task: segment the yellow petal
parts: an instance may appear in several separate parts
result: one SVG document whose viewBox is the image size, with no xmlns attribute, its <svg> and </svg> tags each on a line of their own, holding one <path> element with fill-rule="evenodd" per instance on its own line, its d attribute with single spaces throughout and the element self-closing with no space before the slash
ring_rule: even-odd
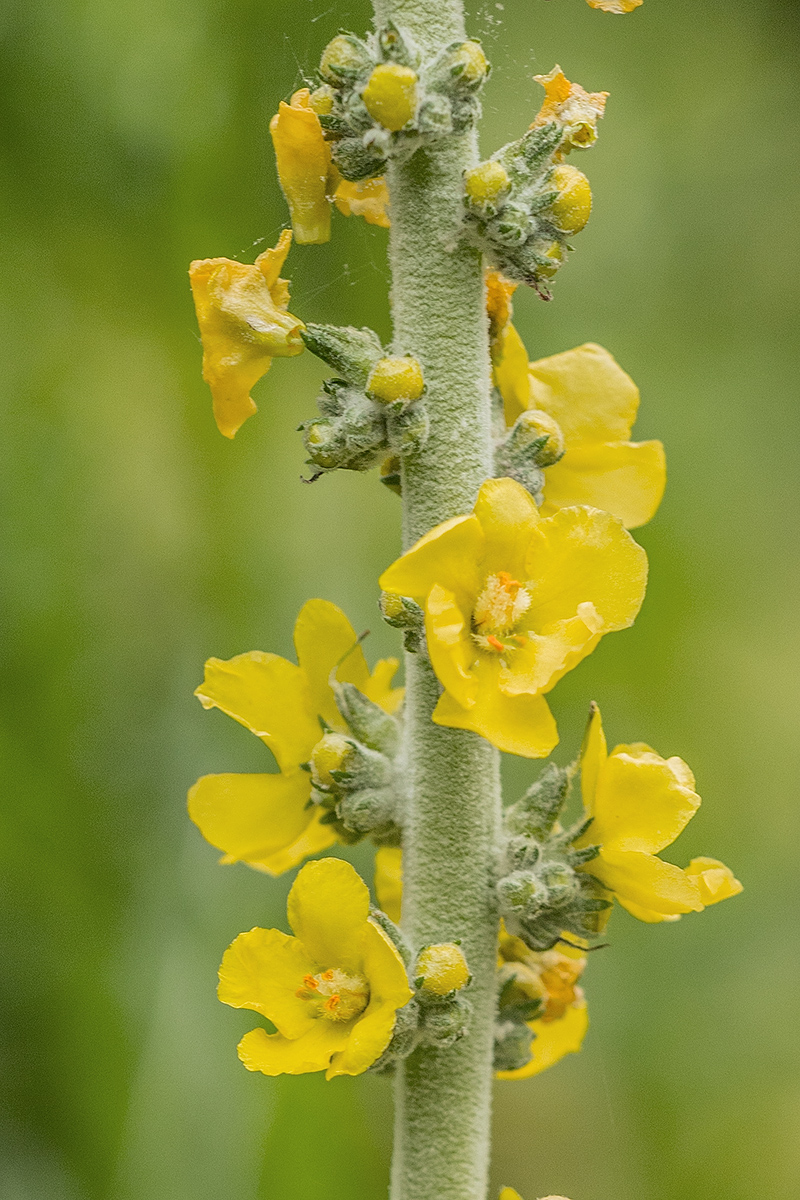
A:
<svg viewBox="0 0 800 1200">
<path fill-rule="evenodd" d="M 240 934 L 225 952 L 219 971 L 218 998 L 232 1007 L 251 1009 L 267 1017 L 285 1037 L 298 1038 L 313 1028 L 315 1021 L 307 1002 L 296 995 L 305 975 L 313 974 L 316 968 L 300 941 L 274 929 L 253 928 L 249 932 Z"/>
<path fill-rule="evenodd" d="M 513 1188 L 505 1187 L 501 1189 L 499 1200 L 522 1200 L 518 1192 L 516 1192 Z"/>
<path fill-rule="evenodd" d="M 452 592 L 436 584 L 431 590 L 426 602 L 426 630 L 428 650 L 433 668 L 440 681 L 460 706 L 469 707 L 474 704 L 477 693 L 478 680 L 471 668 L 475 655 L 469 628 L 469 618 L 464 616 Z"/>
<path fill-rule="evenodd" d="M 588 1015 L 586 1003 L 569 1006 L 562 1018 L 549 1022 L 537 1020 L 528 1023 L 536 1036 L 532 1046 L 532 1058 L 530 1062 L 518 1070 L 497 1072 L 497 1077 L 504 1079 L 522 1079 L 531 1077 L 554 1065 L 567 1054 L 579 1051 L 588 1028 Z"/>
<path fill-rule="evenodd" d="M 290 104 L 280 102 L 279 111 L 269 123 L 276 156 L 279 180 L 289 206 L 294 236 L 300 244 L 319 244 L 330 240 L 331 203 L 328 197 L 328 179 L 331 163 L 330 149 L 324 138 L 319 118 L 309 105 L 310 91 L 306 87 L 293 94 Z"/>
<path fill-rule="evenodd" d="M 289 297 L 289 286 L 288 281 L 280 278 L 280 273 L 284 265 L 292 243 L 292 234 L 290 230 L 284 229 L 281 233 L 275 247 L 266 249 L 255 260 L 254 264 L 260 272 L 266 284 L 273 302 L 278 309 L 284 310 L 288 307 Z"/>
<path fill-rule="evenodd" d="M 333 1058 L 327 1074 L 328 1079 L 341 1075 L 354 1075 L 362 1073 L 378 1059 L 389 1044 L 396 1021 L 396 1011 L 412 998 L 404 965 L 397 950 L 388 936 L 370 919 L 365 929 L 363 958 L 363 971 L 370 985 L 370 1002 L 364 1013 L 354 1024 L 346 1045 Z"/>
<path fill-rule="evenodd" d="M 704 905 L 708 906 L 741 893 L 744 886 L 736 879 L 731 870 L 718 860 L 707 857 L 698 857 L 691 861 L 685 872 L 688 877 L 695 879 L 699 887 L 701 899 Z"/>
<path fill-rule="evenodd" d="M 540 522 L 538 510 L 532 496 L 521 484 L 510 478 L 488 479 L 480 488 L 474 511 L 479 521 L 485 540 L 482 570 L 485 575 L 505 570 L 520 581 L 524 580 L 531 537 Z"/>
<path fill-rule="evenodd" d="M 340 1025 L 331 1021 L 321 1019 L 316 1021 L 310 1031 L 296 1040 L 290 1040 L 279 1034 L 270 1035 L 262 1028 L 252 1030 L 242 1038 L 237 1049 L 239 1058 L 248 1070 L 261 1072 L 269 1076 L 284 1074 L 294 1075 L 325 1070 L 334 1054 L 346 1044 L 350 1029 L 349 1023 Z"/>
<path fill-rule="evenodd" d="M 341 180 L 335 190 L 334 199 L 338 210 L 345 215 L 363 216 L 367 223 L 384 228 L 390 228 L 390 219 L 388 214 L 389 196 L 388 188 L 384 176 L 355 182 Z"/>
<path fill-rule="evenodd" d="M 681 914 L 673 914 L 669 915 L 657 912 L 653 910 L 645 908 L 619 896 L 617 896 L 618 901 L 622 907 L 637 919 L 645 923 L 654 923 L 675 922 L 681 920 Z"/>
<path fill-rule="evenodd" d="M 688 767 L 679 759 L 665 760 L 652 751 L 632 751 L 632 747 L 619 746 L 611 753 L 600 772 L 595 795 L 593 824 L 585 836 L 593 843 L 601 843 L 609 849 L 656 854 L 675 841 L 700 806 L 700 796 L 686 783 Z"/>
<path fill-rule="evenodd" d="M 583 805 L 587 815 L 594 816 L 594 805 L 598 776 L 607 758 L 607 744 L 603 728 L 599 706 L 593 701 L 590 706 L 590 714 L 586 729 L 580 754 L 581 792 Z M 587 844 L 591 844 L 590 836 Z"/>
<path fill-rule="evenodd" d="M 605 630 L 592 602 L 584 602 L 575 617 L 553 623 L 546 634 L 539 635 L 529 630 L 525 632 L 527 643 L 510 656 L 508 667 L 500 673 L 501 688 L 510 695 L 525 693 L 535 694 L 548 691 L 570 670 L 593 651 Z"/>
<path fill-rule="evenodd" d="M 509 321 L 498 334 L 493 347 L 493 367 L 494 381 L 503 399 L 506 423 L 510 426 L 514 424 L 519 415 L 529 407 L 533 407 L 527 350 L 516 328 Z"/>
<path fill-rule="evenodd" d="M 631 537 L 616 518 L 592 508 L 565 508 L 541 521 L 531 536 L 527 564 L 528 588 L 532 602 L 525 618 L 526 627 L 540 634 L 548 634 L 558 622 L 579 614 L 579 606 L 586 603 L 593 605 L 601 624 L 594 632 L 603 633 L 624 628 L 632 624 L 644 597 L 647 575 L 646 553 Z"/>
<path fill-rule="evenodd" d="M 626 14 L 631 12 L 642 4 L 644 0 L 587 0 L 589 6 L 594 9 L 615 14 Z"/>
<path fill-rule="evenodd" d="M 586 866 L 587 873 L 595 877 L 609 890 L 632 904 L 668 915 L 702 910 L 703 906 L 697 882 L 687 877 L 681 869 L 652 855 L 633 851 L 620 851 L 603 848 L 599 857 Z"/>
<path fill-rule="evenodd" d="M 320 737 L 320 726 L 313 711 L 305 675 L 299 667 L 276 655 L 254 651 L 225 661 L 213 658 L 206 663 L 204 682 L 195 692 L 205 709 L 217 707 L 250 730 L 269 746 L 282 770 L 286 771 L 307 760 L 311 750 Z"/>
<path fill-rule="evenodd" d="M 632 379 L 619 366 L 609 352 L 598 345 L 589 343 L 571 350 L 530 364 L 531 407 L 543 409 L 557 421 L 570 448 L 577 445 L 627 441 L 636 416 L 639 403 L 639 391 Z"/>
<path fill-rule="evenodd" d="M 453 518 L 433 528 L 384 572 L 380 578 L 379 585 L 383 590 L 420 599 L 425 599 L 436 582 L 455 593 L 459 600 L 475 597 L 480 585 L 478 567 L 483 551 L 484 540 L 479 521 L 473 513 Z"/>
<path fill-rule="evenodd" d="M 662 443 L 656 440 L 642 443 L 610 442 L 568 447 L 563 457 L 545 471 L 543 515 L 550 515 L 559 508 L 574 505 L 590 505 L 608 512 L 621 520 L 626 528 L 634 528 L 649 522 L 661 502 L 666 482 L 666 462 Z"/>
<path fill-rule="evenodd" d="M 270 864 L 291 849 L 305 833 L 319 810 L 306 808 L 310 792 L 310 777 L 304 771 L 294 770 L 283 774 L 218 774 L 201 777 L 190 790 L 188 800 L 189 815 L 208 842 L 225 853 L 227 863 L 242 861 L 271 871 Z M 336 841 L 329 827 L 323 827 L 329 845 Z"/>
<path fill-rule="evenodd" d="M 487 679 L 486 687 L 482 678 L 475 705 L 469 709 L 462 708 L 446 690 L 440 697 L 432 718 L 435 723 L 446 727 L 466 729 L 478 733 L 504 752 L 531 758 L 546 757 L 558 742 L 557 728 L 546 701 L 542 696 L 521 695 L 509 696 L 503 693 L 496 677 Z M 493 666 L 490 662 L 481 664 L 481 673 L 487 666 L 490 672 Z"/>
<path fill-rule="evenodd" d="M 279 258 L 288 242 L 284 242 L 251 265 L 222 258 L 198 260 L 191 264 L 189 274 L 203 347 L 203 376 L 211 388 L 215 420 L 221 432 L 230 439 L 257 408 L 248 392 L 269 368 L 274 356 L 296 356 L 305 349 L 301 336 L 302 322 L 285 311 L 288 294 L 286 281 L 276 280 L 270 285 L 262 267 L 270 272 L 276 252 Z"/>
<path fill-rule="evenodd" d="M 404 693 L 404 688 L 391 688 L 391 682 L 399 666 L 399 660 L 393 657 L 385 659 L 378 660 L 372 673 L 363 690 L 368 699 L 377 704 L 390 714 L 395 713 L 402 704 Z"/>
<path fill-rule="evenodd" d="M 379 908 L 394 922 L 399 925 L 401 918 L 402 888 L 402 848 L 383 846 L 377 849 L 375 860 L 374 888 Z"/>
<path fill-rule="evenodd" d="M 336 707 L 328 678 L 337 665 L 336 678 L 341 682 L 351 682 L 363 692 L 369 679 L 369 671 L 358 636 L 344 613 L 333 603 L 320 599 L 313 599 L 306 602 L 298 615 L 294 631 L 294 641 L 298 662 L 308 681 L 312 707 L 315 713 L 321 714 L 327 722 L 336 728 L 343 728 L 342 719 Z"/>
<path fill-rule="evenodd" d="M 287 908 L 290 925 L 320 970 L 337 967 L 357 973 L 361 970 L 365 926 L 370 906 L 368 889 L 350 863 L 333 858 L 324 858 L 306 864 L 299 873 L 289 894 Z"/>
</svg>

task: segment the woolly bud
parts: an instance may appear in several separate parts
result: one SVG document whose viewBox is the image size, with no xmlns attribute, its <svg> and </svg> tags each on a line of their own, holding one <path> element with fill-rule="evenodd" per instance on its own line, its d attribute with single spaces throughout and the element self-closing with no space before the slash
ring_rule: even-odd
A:
<svg viewBox="0 0 800 1200">
<path fill-rule="evenodd" d="M 374 69 L 362 94 L 362 98 L 367 110 L 376 122 L 388 130 L 395 132 L 403 128 L 415 115 L 417 104 L 417 73 L 412 69 L 396 62 L 380 63 Z"/>
<path fill-rule="evenodd" d="M 493 160 L 489 160 L 465 172 L 465 190 L 468 200 L 475 205 L 492 206 L 507 192 L 510 186 L 510 178 L 506 170 L 500 162 Z"/>
<path fill-rule="evenodd" d="M 334 85 L 354 78 L 368 67 L 372 61 L 366 45 L 353 35 L 339 33 L 325 48 L 321 58 L 319 70 L 323 78 Z"/>
<path fill-rule="evenodd" d="M 592 207 L 592 195 L 590 185 L 586 176 L 576 168 L 565 163 L 556 166 L 549 181 L 558 192 L 558 197 L 551 205 L 549 211 L 554 224 L 565 233 L 575 234 L 583 229 L 588 221 Z"/>
<path fill-rule="evenodd" d="M 351 742 L 341 734 L 334 732 L 330 732 L 325 734 L 312 750 L 310 759 L 312 778 L 315 785 L 327 788 L 335 786 L 335 781 L 330 772 L 343 770 L 348 760 L 353 755 L 353 748 Z"/>
<path fill-rule="evenodd" d="M 460 947 L 454 943 L 428 945 L 419 954 L 416 965 L 415 972 L 419 988 L 426 992 L 443 997 L 460 990 L 468 984 L 471 978 L 465 957 Z"/>
<path fill-rule="evenodd" d="M 422 395 L 425 386 L 421 366 L 415 358 L 408 356 L 403 357 L 383 357 L 374 365 L 366 384 L 366 391 L 371 398 L 382 404 L 389 404 L 399 400 L 410 402 L 417 400 Z"/>
</svg>

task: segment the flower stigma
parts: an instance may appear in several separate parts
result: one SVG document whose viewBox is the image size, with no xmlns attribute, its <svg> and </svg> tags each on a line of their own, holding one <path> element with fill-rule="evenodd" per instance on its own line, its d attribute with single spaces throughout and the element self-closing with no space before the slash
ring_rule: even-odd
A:
<svg viewBox="0 0 800 1200">
<path fill-rule="evenodd" d="M 531 604 L 531 599 L 524 585 L 511 577 L 508 572 L 502 571 L 487 577 L 484 586 L 477 599 L 473 613 L 473 637 L 479 648 L 498 654 L 526 645 L 527 639 L 523 636 L 514 636 L 512 631 Z"/>
</svg>

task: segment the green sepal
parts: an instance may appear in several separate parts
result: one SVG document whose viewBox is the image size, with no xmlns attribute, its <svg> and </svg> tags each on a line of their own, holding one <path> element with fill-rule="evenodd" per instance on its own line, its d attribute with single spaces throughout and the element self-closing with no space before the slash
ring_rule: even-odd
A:
<svg viewBox="0 0 800 1200">
<path fill-rule="evenodd" d="M 363 389 L 374 366 L 384 355 L 383 348 L 377 335 L 371 328 L 339 327 L 325 324 L 309 323 L 300 333 L 307 348 L 331 367 L 340 372 L 348 383 L 355 387 Z"/>
</svg>

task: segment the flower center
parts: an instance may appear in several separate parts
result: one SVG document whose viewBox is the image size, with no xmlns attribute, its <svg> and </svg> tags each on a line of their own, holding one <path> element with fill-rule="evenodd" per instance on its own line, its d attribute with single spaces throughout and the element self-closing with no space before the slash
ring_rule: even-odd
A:
<svg viewBox="0 0 800 1200">
<path fill-rule="evenodd" d="M 335 1021 L 348 1021 L 361 1014 L 367 1006 L 370 996 L 369 984 L 365 978 L 359 975 L 349 975 L 337 967 L 317 974 L 304 976 L 302 985 L 295 994 L 312 1005 L 315 1016 Z"/>
<path fill-rule="evenodd" d="M 541 982 L 547 993 L 545 1010 L 541 1018 L 544 1022 L 549 1022 L 562 1018 L 569 1007 L 582 997 L 582 990 L 576 986 L 585 965 L 585 959 L 572 959 L 550 950 L 542 955 L 542 969 L 540 975 Z"/>
<path fill-rule="evenodd" d="M 488 576 L 476 602 L 473 612 L 473 635 L 476 642 L 482 649 L 495 653 L 501 653 L 525 644 L 527 639 L 521 636 L 511 636 L 513 630 L 530 605 L 530 597 L 524 585 L 510 576 L 506 571 Z"/>
</svg>

